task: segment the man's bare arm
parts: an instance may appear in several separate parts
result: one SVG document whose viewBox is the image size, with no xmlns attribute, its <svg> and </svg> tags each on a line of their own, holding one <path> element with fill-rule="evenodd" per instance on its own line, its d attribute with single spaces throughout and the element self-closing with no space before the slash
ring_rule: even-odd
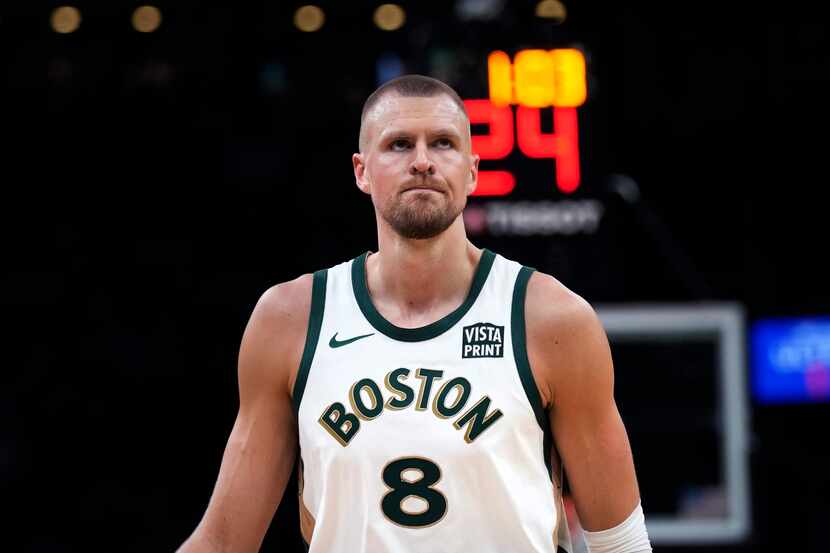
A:
<svg viewBox="0 0 830 553">
<path fill-rule="evenodd" d="M 238 365 L 240 408 L 226 447 L 217 481 L 204 516 L 194 532 L 179 550 L 180 553 L 227 552 L 257 552 L 283 494 L 295 460 L 297 429 L 291 396 L 294 373 L 301 359 L 310 307 L 312 275 L 305 275 L 295 280 L 275 286 L 264 293 L 254 309 L 241 342 Z"/>
<path fill-rule="evenodd" d="M 629 441 L 613 396 L 614 375 L 610 349 L 603 327 L 589 304 L 548 275 L 534 273 L 529 281 L 526 302 L 526 313 L 529 360 L 544 402 L 550 407 L 549 418 L 556 445 L 562 458 L 581 523 L 586 530 L 603 530 L 617 525 L 626 519 L 638 505 L 640 498 Z"/>
</svg>

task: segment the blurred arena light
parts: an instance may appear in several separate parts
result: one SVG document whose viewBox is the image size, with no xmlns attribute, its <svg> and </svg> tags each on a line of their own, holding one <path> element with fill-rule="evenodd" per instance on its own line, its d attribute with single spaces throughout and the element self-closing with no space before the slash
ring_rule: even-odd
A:
<svg viewBox="0 0 830 553">
<path fill-rule="evenodd" d="M 396 4 L 383 4 L 376 8 L 373 18 L 374 22 L 379 29 L 386 31 L 394 31 L 399 29 L 404 25 L 406 17 L 403 8 Z"/>
<path fill-rule="evenodd" d="M 132 25 L 135 30 L 142 33 L 150 33 L 156 31 L 160 26 L 162 19 L 161 13 L 159 9 L 153 6 L 145 5 L 135 9 L 132 15 Z"/>
<path fill-rule="evenodd" d="M 313 5 L 306 5 L 297 9 L 294 15 L 294 24 L 300 31 L 307 32 L 314 32 L 319 30 L 323 25 L 325 21 L 325 15 L 323 11 L 320 7 Z"/>
<path fill-rule="evenodd" d="M 381 55 L 376 63 L 376 82 L 378 86 L 392 79 L 403 75 L 405 70 L 404 65 L 400 57 L 395 52 L 386 52 Z"/>
<path fill-rule="evenodd" d="M 70 6 L 62 6 L 53 10 L 50 21 L 53 30 L 58 33 L 62 34 L 66 34 L 74 32 L 79 28 L 81 21 L 81 16 L 80 12 L 77 8 Z"/>
<path fill-rule="evenodd" d="M 504 6 L 504 0 L 458 0 L 455 6 L 456 15 L 459 19 L 464 21 L 473 20 L 481 20 L 486 21 L 493 20 L 501 14 Z"/>
<path fill-rule="evenodd" d="M 541 0 L 536 6 L 535 11 L 535 15 L 540 18 L 549 19 L 556 24 L 560 24 L 565 21 L 567 14 L 566 8 L 562 2 L 558 0 Z"/>
</svg>

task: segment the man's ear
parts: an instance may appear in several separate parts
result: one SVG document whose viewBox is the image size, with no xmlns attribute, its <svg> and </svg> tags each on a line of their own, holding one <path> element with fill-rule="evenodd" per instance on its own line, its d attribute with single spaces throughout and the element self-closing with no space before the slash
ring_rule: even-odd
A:
<svg viewBox="0 0 830 553">
<path fill-rule="evenodd" d="M 476 188 L 478 183 L 478 179 L 480 156 L 476 154 L 472 154 L 472 162 L 470 170 L 470 178 L 467 185 L 467 194 L 468 196 L 474 192 Z"/>
<path fill-rule="evenodd" d="M 371 193 L 370 181 L 369 181 L 365 164 L 363 154 L 359 153 L 354 153 L 352 159 L 355 178 L 357 187 L 363 192 L 367 194 Z"/>
</svg>

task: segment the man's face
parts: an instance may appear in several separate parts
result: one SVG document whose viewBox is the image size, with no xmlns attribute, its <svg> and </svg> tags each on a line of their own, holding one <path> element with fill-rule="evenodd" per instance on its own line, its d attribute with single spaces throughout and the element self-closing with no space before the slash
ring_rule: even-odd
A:
<svg viewBox="0 0 830 553">
<path fill-rule="evenodd" d="M 471 153 L 469 127 L 466 117 L 452 99 L 445 95 L 430 97 L 401 97 L 391 93 L 385 96 L 371 109 L 363 123 L 363 134 L 361 138 L 361 153 L 352 156 L 358 188 L 371 195 L 374 206 L 383 219 L 401 236 L 412 239 L 422 239 L 434 237 L 447 229 L 463 210 L 467 197 L 476 187 L 479 157 Z"/>
</svg>

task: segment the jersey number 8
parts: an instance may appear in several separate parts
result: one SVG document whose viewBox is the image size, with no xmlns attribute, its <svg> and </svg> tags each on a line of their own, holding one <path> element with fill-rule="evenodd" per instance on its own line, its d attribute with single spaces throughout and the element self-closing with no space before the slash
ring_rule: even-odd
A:
<svg viewBox="0 0 830 553">
<path fill-rule="evenodd" d="M 437 464 L 427 459 L 418 457 L 408 457 L 395 460 L 387 464 L 382 471 L 382 480 L 390 490 L 382 499 L 381 508 L 385 516 L 393 522 L 402 526 L 413 528 L 421 528 L 433 525 L 442 519 L 447 510 L 447 504 L 445 496 L 433 487 L 441 478 L 441 471 Z M 410 497 L 418 498 L 425 502 L 427 506 L 425 510 L 418 512 L 410 512 L 403 509 L 403 502 Z M 421 473 L 421 478 L 416 480 L 409 480 L 404 478 L 404 473 L 409 470 L 415 470 Z"/>
</svg>

